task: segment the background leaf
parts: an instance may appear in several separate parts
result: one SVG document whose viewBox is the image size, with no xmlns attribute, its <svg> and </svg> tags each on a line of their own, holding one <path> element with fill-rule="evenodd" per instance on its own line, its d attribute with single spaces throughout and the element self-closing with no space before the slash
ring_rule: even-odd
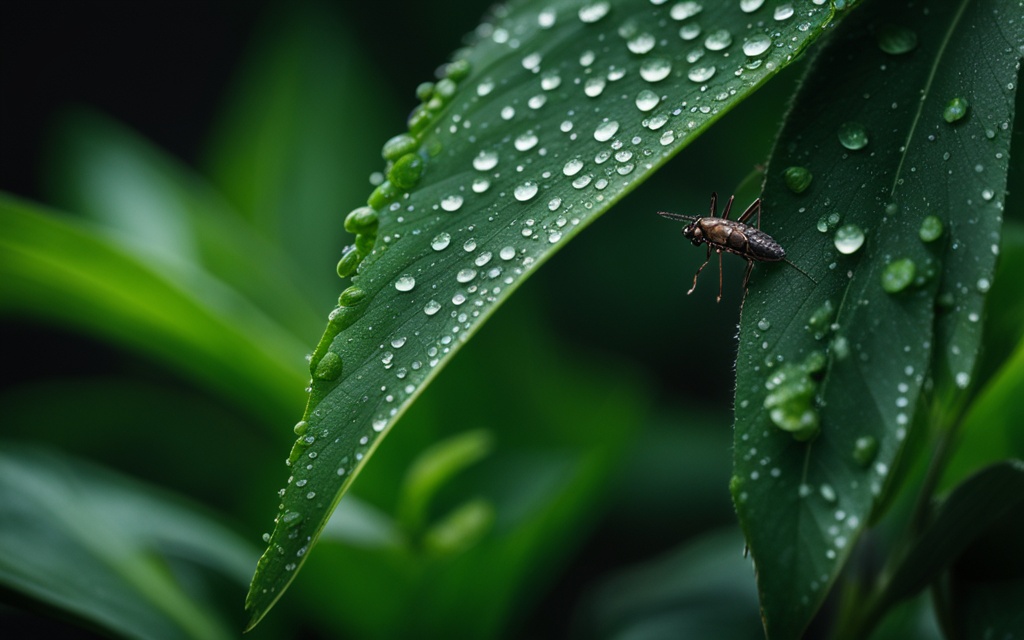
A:
<svg viewBox="0 0 1024 640">
<path fill-rule="evenodd" d="M 89 623 L 127 638 L 232 638 L 231 625 L 215 607 L 220 598 L 205 598 L 188 590 L 200 590 L 203 582 L 186 570 L 211 569 L 230 580 L 240 593 L 256 551 L 223 527 L 195 509 L 108 472 L 43 451 L 5 443 L 0 460 L 0 584 L 48 605 L 81 617 Z"/>
<path fill-rule="evenodd" d="M 312 357 L 312 395 L 290 458 L 292 469 L 270 545 L 257 570 L 247 604 L 254 625 L 291 581 L 336 503 L 389 428 L 442 365 L 513 290 L 550 255 L 738 101 L 794 58 L 831 19 L 831 9 L 808 2 L 795 4 L 793 12 L 756 8 L 750 15 L 734 4 L 653 6 L 645 2 L 526 4 L 499 10 L 496 21 L 479 27 L 474 45 L 460 54 L 409 119 L 413 136 L 396 140 L 384 150 L 390 160 L 387 179 L 368 200 L 379 212 L 362 211 L 347 227 L 357 234 L 356 249 L 342 260 L 344 274 L 361 259 L 358 273 Z"/>
<path fill-rule="evenodd" d="M 817 279 L 817 286 L 787 265 L 761 267 L 744 305 L 737 370 L 734 499 L 756 563 L 766 628 L 770 637 L 795 637 L 801 633 L 824 598 L 887 483 L 909 430 L 922 415 L 917 409 L 925 381 L 937 358 L 935 380 L 940 393 L 967 388 L 978 349 L 977 325 L 992 277 L 1002 215 L 1019 50 L 1022 34 L 1017 8 L 1008 2 L 963 2 L 931 7 L 868 3 L 840 26 L 805 81 L 772 154 L 763 195 L 766 228 L 786 249 L 790 259 Z M 801 166 L 814 176 L 809 188 L 798 193 L 786 185 L 784 170 Z M 926 242 L 919 233 L 924 219 L 936 215 L 945 229 L 939 238 Z M 916 266 L 903 289 L 886 274 L 895 264 Z M 971 104 L 964 117 L 948 122 L 947 108 L 958 97 Z M 808 424 L 805 443 L 776 426 L 793 421 Z M 864 236 L 863 247 L 844 239 L 843 226 L 853 224 Z"/>
</svg>

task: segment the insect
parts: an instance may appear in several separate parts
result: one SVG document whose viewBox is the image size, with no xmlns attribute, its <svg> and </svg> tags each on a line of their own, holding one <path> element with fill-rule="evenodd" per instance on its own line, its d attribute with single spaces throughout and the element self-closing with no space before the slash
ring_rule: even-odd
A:
<svg viewBox="0 0 1024 640">
<path fill-rule="evenodd" d="M 718 302 L 722 297 L 722 276 L 721 253 L 726 251 L 740 256 L 748 260 L 742 287 L 746 290 L 755 261 L 764 262 L 784 261 L 814 282 L 812 277 L 787 259 L 785 251 L 771 236 L 760 230 L 761 204 L 760 197 L 752 202 L 737 220 L 728 220 L 735 195 L 729 198 L 721 217 L 717 217 L 717 193 L 712 193 L 709 216 L 703 217 L 663 212 L 657 214 L 669 219 L 688 222 L 681 232 L 696 246 L 707 243 L 707 258 L 695 274 L 693 284 L 686 294 L 692 294 L 696 287 L 698 276 L 711 260 L 712 251 L 717 252 L 719 259 L 719 287 Z M 756 213 L 757 218 L 756 227 L 746 223 Z"/>
</svg>

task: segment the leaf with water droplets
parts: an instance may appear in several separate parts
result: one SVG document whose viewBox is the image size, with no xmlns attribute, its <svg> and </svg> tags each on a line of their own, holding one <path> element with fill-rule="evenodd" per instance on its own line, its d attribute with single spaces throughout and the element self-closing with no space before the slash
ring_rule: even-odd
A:
<svg viewBox="0 0 1024 640">
<path fill-rule="evenodd" d="M 507 296 L 559 248 L 742 99 L 794 59 L 834 17 L 832 7 L 819 0 L 792 3 L 793 11 L 780 14 L 756 3 L 682 2 L 671 4 L 634 0 L 613 3 L 527 2 L 497 9 L 497 15 L 475 31 L 476 42 L 461 52 L 436 83 L 424 85 L 408 123 L 415 147 L 404 137 L 387 144 L 385 178 L 367 200 L 378 213 L 377 224 L 361 230 L 339 264 L 341 275 L 356 274 L 310 360 L 314 378 L 304 419 L 308 426 L 289 456 L 291 472 L 268 549 L 259 564 L 247 602 L 251 626 L 261 618 L 293 578 L 333 508 L 385 434 L 433 376 Z M 323 372 L 319 365 L 329 352 L 339 357 Z"/>
<path fill-rule="evenodd" d="M 763 195 L 764 225 L 787 251 L 787 258 L 814 277 L 815 283 L 785 264 L 759 269 L 744 305 L 737 375 L 733 497 L 755 561 L 766 629 L 770 637 L 798 637 L 816 612 L 882 497 L 909 431 L 921 417 L 927 378 L 932 377 L 941 397 L 962 399 L 978 352 L 977 332 L 986 289 L 973 284 L 991 281 L 1000 232 L 1019 51 L 1006 45 L 1024 41 L 1017 2 L 995 1 L 933 5 L 926 14 L 912 3 L 867 2 L 839 27 L 809 73 L 773 151 Z M 789 189 L 783 171 L 790 166 L 806 167 L 815 177 L 804 192 Z M 942 114 L 952 97 L 968 98 L 971 109 L 953 125 Z M 977 33 L 1002 34 L 983 41 L 972 36 Z M 902 26 L 879 32 L 882 23 Z M 771 331 L 758 329 L 767 320 Z"/>
</svg>

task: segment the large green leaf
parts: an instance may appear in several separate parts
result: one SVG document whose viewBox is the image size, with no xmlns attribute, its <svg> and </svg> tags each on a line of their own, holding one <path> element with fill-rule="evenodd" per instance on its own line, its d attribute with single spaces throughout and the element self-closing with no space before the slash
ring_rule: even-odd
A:
<svg viewBox="0 0 1024 640">
<path fill-rule="evenodd" d="M 774 150 L 764 190 L 765 226 L 787 250 L 789 259 L 816 278 L 816 284 L 786 264 L 759 268 L 743 311 L 737 371 L 734 498 L 756 565 L 766 628 L 770 637 L 798 637 L 821 603 L 885 487 L 909 430 L 921 417 L 916 409 L 930 371 L 941 394 L 955 396 L 968 386 L 978 349 L 978 327 L 999 244 L 1022 24 L 1018 2 L 995 0 L 922 5 L 871 2 L 842 24 L 807 76 Z M 927 217 L 936 216 L 944 230 L 936 239 L 928 234 Z M 795 188 L 802 169 L 814 177 L 806 191 Z"/>
<path fill-rule="evenodd" d="M 234 638 L 229 623 L 209 600 L 197 573 L 184 582 L 174 578 L 171 567 L 182 560 L 195 567 L 212 569 L 231 580 L 239 591 L 244 587 L 248 567 L 257 552 L 236 535 L 195 508 L 100 469 L 46 452 L 5 443 L 0 458 L 0 585 L 120 636 L 134 638 Z"/>
<path fill-rule="evenodd" d="M 769 7 L 759 3 L 653 3 L 637 0 L 614 2 L 524 2 L 498 10 L 495 19 L 478 27 L 474 45 L 459 53 L 437 84 L 420 89 L 425 102 L 410 118 L 410 134 L 394 139 L 385 148 L 388 179 L 368 199 L 373 208 L 354 211 L 346 227 L 357 234 L 356 247 L 343 258 L 338 271 L 347 274 L 359 267 L 311 360 L 311 395 L 290 460 L 291 471 L 269 547 L 258 566 L 246 606 L 255 625 L 294 577 L 333 508 L 388 430 L 433 376 L 507 296 L 560 247 L 744 97 L 796 57 L 832 19 L 832 9 L 820 0 Z"/>
<path fill-rule="evenodd" d="M 284 415 L 300 399 L 302 347 L 298 340 L 220 281 L 196 269 L 157 268 L 143 262 L 108 233 L 89 224 L 53 214 L 31 204 L 0 195 L 0 311 L 17 310 L 68 323 L 140 349 L 217 388 L 247 406 L 270 415 Z"/>
</svg>

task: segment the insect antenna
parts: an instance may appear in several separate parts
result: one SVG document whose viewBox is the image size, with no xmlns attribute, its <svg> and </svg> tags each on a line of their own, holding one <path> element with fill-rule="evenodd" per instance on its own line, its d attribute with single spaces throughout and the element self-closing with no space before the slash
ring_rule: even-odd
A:
<svg viewBox="0 0 1024 640">
<path fill-rule="evenodd" d="M 667 219 L 692 222 L 697 220 L 699 216 L 692 216 L 667 212 L 660 212 L 660 210 L 657 214 Z"/>
<path fill-rule="evenodd" d="M 809 279 L 816 284 L 818 284 L 817 280 L 816 280 L 806 272 L 795 264 L 789 260 L 785 258 L 783 258 L 784 261 Z"/>
</svg>

